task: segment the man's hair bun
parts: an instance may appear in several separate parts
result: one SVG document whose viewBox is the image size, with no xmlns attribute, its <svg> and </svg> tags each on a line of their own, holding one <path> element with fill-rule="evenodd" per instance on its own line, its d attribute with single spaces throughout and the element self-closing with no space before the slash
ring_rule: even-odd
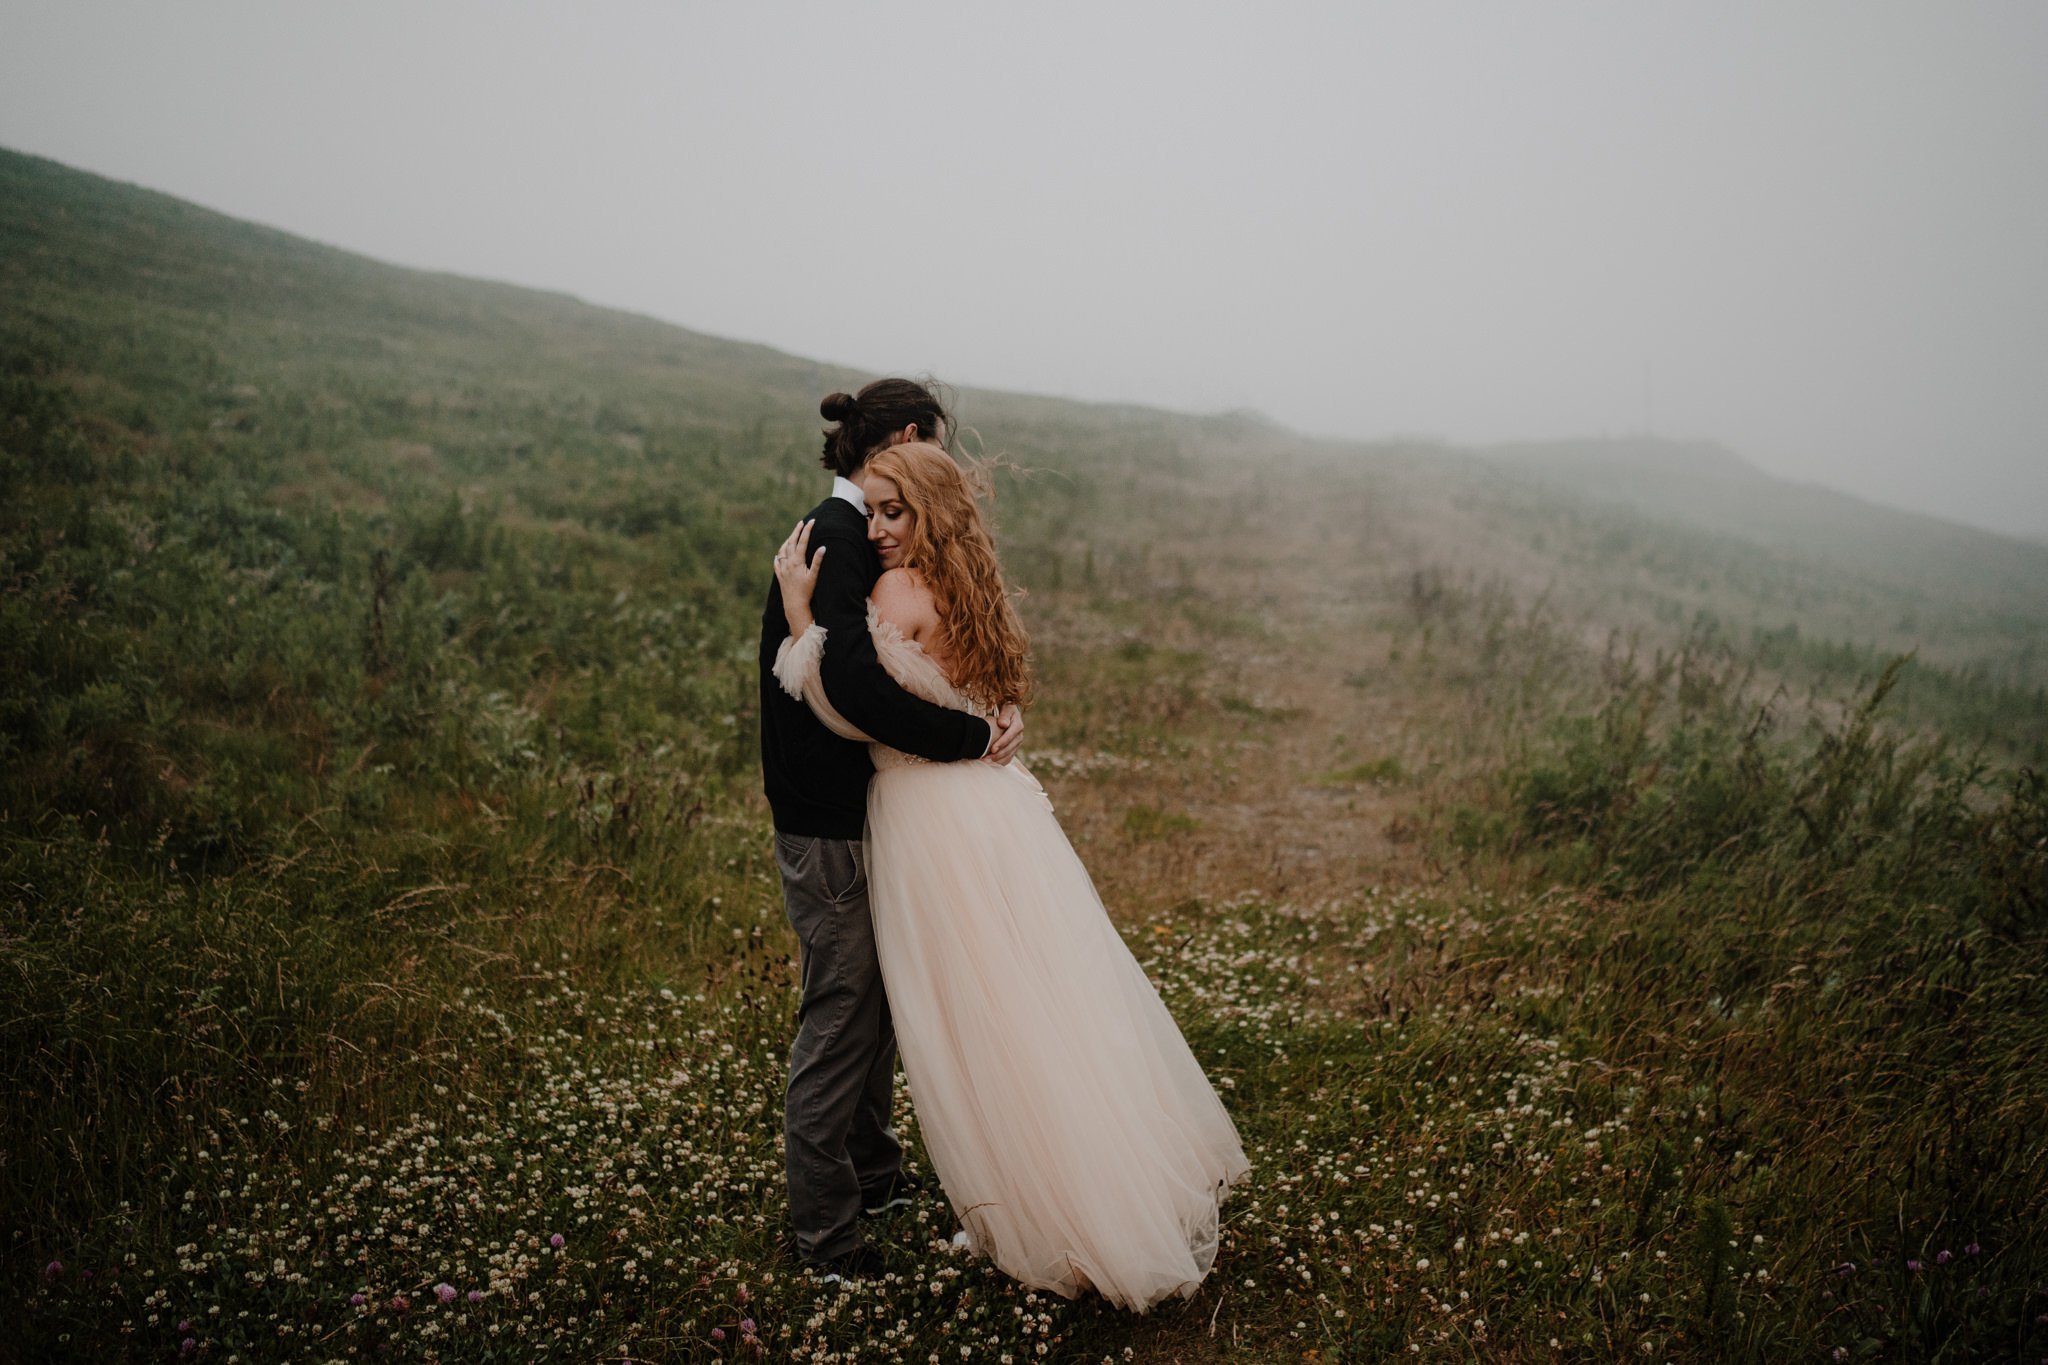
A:
<svg viewBox="0 0 2048 1365">
<path fill-rule="evenodd" d="M 837 425 L 824 431 L 820 464 L 841 477 L 851 477 L 891 435 L 914 424 L 923 439 L 940 441 L 953 424 L 933 384 L 889 376 L 866 384 L 856 396 L 834 391 L 819 403 L 819 414 Z"/>
</svg>

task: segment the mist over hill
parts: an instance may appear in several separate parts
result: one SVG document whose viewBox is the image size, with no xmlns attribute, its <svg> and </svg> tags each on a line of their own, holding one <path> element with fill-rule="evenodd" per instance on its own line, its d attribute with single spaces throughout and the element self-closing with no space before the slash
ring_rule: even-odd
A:
<svg viewBox="0 0 2048 1365">
<path fill-rule="evenodd" d="M 567 295 L 391 265 L 222 215 L 160 193 L 79 172 L 48 160 L 0 149 L 0 296 L 8 303 L 0 344 L 57 351 L 72 368 L 131 388 L 240 365 L 289 381 L 325 374 L 384 375 L 401 369 L 426 383 L 493 381 L 514 395 L 582 381 L 637 382 L 672 415 L 729 423 L 767 415 L 814 426 L 816 401 L 828 388 L 864 382 L 863 372 L 710 336 L 636 314 L 589 305 Z M 1057 431 L 1098 424 L 1112 430 L 1133 420 L 1230 430 L 1268 424 L 1241 414 L 1200 420 L 1127 405 L 1088 404 L 1024 395 L 985 394 L 1004 416 Z"/>
<path fill-rule="evenodd" d="M 1958 593 L 1989 593 L 1993 602 L 2016 611 L 2040 610 L 2040 591 L 2048 579 L 2048 546 L 1885 505 L 1832 489 L 1775 478 L 1716 442 L 1637 437 L 1592 440 L 1511 443 L 1487 447 L 1482 453 L 1497 460 L 1508 473 L 1642 512 L 1854 568 L 1882 580 L 1944 587 Z"/>
<path fill-rule="evenodd" d="M 37 366 L 94 417 L 108 446 L 161 460 L 181 442 L 238 434 L 275 484 L 271 498 L 387 506 L 443 496 L 499 502 L 510 515 L 558 516 L 564 488 L 590 489 L 616 524 L 655 527 L 694 497 L 719 507 L 722 530 L 769 535 L 768 506 L 795 507 L 815 483 L 816 399 L 869 375 L 533 289 L 395 267 L 25 155 L 0 151 L 0 344 L 16 367 Z M 969 444 L 1046 473 L 1006 502 L 1014 566 L 1026 583 L 1084 560 L 1187 555 L 1187 501 L 1224 497 L 1234 478 L 1278 463 L 1369 483 L 1388 535 L 1417 568 L 1503 582 L 1576 612 L 1589 639 L 1610 627 L 1680 636 L 1707 619 L 1733 641 L 1826 646 L 1837 667 L 1873 668 L 1880 654 L 1904 651 L 2003 688 L 2029 690 L 2048 680 L 2048 548 L 1771 477 L 1715 442 L 1641 438 L 1531 442 L 1474 449 L 1307 440 L 1253 413 L 1207 415 L 972 389 L 957 395 Z"/>
</svg>

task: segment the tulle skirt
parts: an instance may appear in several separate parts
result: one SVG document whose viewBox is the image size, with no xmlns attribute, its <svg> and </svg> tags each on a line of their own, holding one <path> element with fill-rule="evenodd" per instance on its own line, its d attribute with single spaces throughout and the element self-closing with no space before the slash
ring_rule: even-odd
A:
<svg viewBox="0 0 2048 1365">
<path fill-rule="evenodd" d="M 963 762 L 882 767 L 870 786 L 867 837 L 870 897 L 877 950 L 912 1101 L 936 1175 L 974 1249 L 1019 1282 L 1070 1298 L 1091 1287 L 1114 1304 L 1142 1312 L 1170 1294 L 1193 1295 L 1217 1251 L 1219 1202 L 1250 1168 L 1233 1123 L 1161 1000 L 1108 918 L 1090 879 L 1035 782 L 1020 768 Z"/>
</svg>

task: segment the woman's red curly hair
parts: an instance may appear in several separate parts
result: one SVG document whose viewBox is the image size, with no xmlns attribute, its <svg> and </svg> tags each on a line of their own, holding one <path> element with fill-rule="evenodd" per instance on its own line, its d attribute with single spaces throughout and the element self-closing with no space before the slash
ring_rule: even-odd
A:
<svg viewBox="0 0 2048 1365">
<path fill-rule="evenodd" d="M 923 441 L 889 447 L 870 458 L 865 469 L 892 480 L 915 517 L 902 562 L 919 573 L 932 594 L 940 620 L 941 644 L 950 661 L 954 685 L 993 710 L 1008 704 L 1029 705 L 1036 690 L 1027 637 L 1007 589 L 979 497 L 993 497 L 985 475 L 978 468 L 972 476 L 940 447 Z"/>
</svg>

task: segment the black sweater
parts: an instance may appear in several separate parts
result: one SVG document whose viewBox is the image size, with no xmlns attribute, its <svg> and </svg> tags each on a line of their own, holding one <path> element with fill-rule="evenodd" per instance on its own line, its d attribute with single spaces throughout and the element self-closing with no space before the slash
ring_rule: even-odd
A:
<svg viewBox="0 0 2048 1365">
<path fill-rule="evenodd" d="M 906 692 L 889 677 L 879 662 L 866 624 L 867 596 L 882 572 L 862 514 L 848 502 L 832 496 L 812 511 L 811 553 L 829 547 L 811 602 L 813 617 L 828 632 L 820 672 L 826 695 L 843 717 L 882 744 L 938 762 L 980 758 L 993 739 L 989 723 L 967 713 L 941 707 Z M 866 744 L 837 737 L 776 682 L 772 668 L 781 643 L 790 635 L 777 584 L 771 579 L 763 615 L 759 661 L 760 727 L 764 784 L 776 830 L 797 835 L 853 839 L 863 838 L 867 784 L 873 773 Z"/>
</svg>

